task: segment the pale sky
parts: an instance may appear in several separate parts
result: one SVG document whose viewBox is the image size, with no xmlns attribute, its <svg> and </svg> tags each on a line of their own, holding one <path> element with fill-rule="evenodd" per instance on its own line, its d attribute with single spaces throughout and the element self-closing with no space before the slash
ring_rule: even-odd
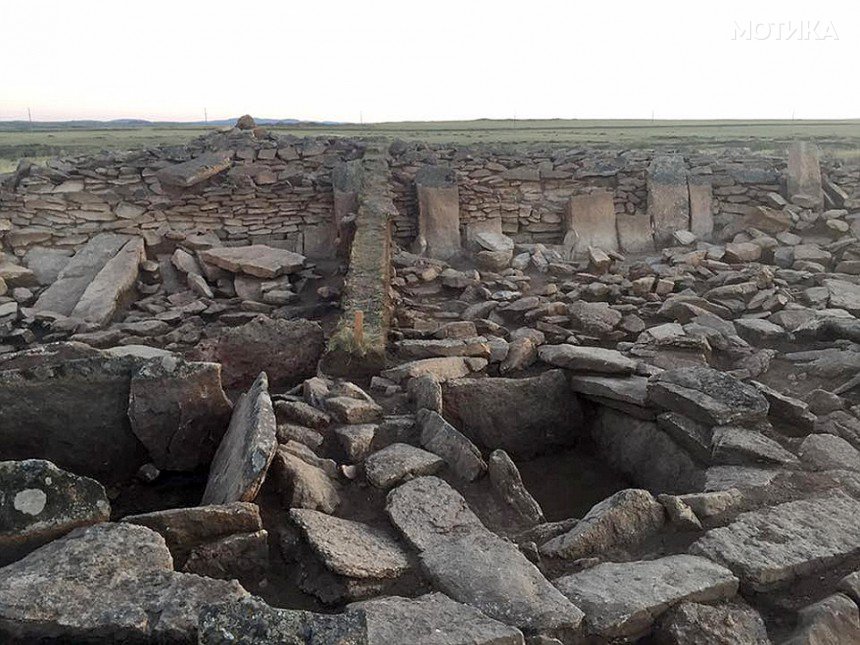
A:
<svg viewBox="0 0 860 645">
<path fill-rule="evenodd" d="M 348 121 L 451 120 L 486 118 L 658 118 L 860 118 L 860 4 L 857 0 L 701 1 L 422 0 L 282 1 L 112 0 L 0 0 L 0 120 L 26 119 L 29 106 L 35 120 L 142 118 L 157 120 L 202 120 L 205 106 L 211 120 L 250 113 L 258 117 Z"/>
</svg>

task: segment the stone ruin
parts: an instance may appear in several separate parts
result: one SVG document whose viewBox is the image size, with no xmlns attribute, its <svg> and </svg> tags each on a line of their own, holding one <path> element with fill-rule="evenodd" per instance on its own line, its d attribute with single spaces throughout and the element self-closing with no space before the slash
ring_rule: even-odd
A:
<svg viewBox="0 0 860 645">
<path fill-rule="evenodd" d="M 186 145 L 50 161 L 0 178 L 0 640 L 5 643 L 308 643 L 313 645 L 655 643 L 858 643 L 860 631 L 860 167 L 821 159 L 815 146 L 801 142 L 775 157 L 734 149 L 695 151 L 516 149 L 274 136 L 244 117 L 235 129 L 206 135 Z"/>
</svg>

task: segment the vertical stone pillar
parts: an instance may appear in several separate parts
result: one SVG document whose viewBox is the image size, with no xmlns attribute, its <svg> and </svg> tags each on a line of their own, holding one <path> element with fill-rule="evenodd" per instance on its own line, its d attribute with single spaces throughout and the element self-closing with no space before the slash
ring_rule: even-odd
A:
<svg viewBox="0 0 860 645">
<path fill-rule="evenodd" d="M 354 220 L 359 208 L 358 200 L 360 181 L 360 159 L 335 165 L 332 173 L 333 195 L 333 210 L 331 226 L 331 245 L 339 257 L 348 257 L 355 229 L 355 224 Z"/>
<path fill-rule="evenodd" d="M 661 155 L 653 159 L 648 171 L 648 210 L 653 226 L 655 244 L 659 249 L 671 244 L 673 233 L 677 230 L 690 230 L 689 194 L 685 162 L 681 155 Z"/>
<path fill-rule="evenodd" d="M 786 183 L 787 193 L 786 197 L 791 200 L 798 195 L 803 195 L 808 197 L 817 210 L 822 210 L 824 205 L 824 198 L 820 168 L 818 147 L 813 143 L 798 141 L 793 143 L 789 149 Z"/>
<path fill-rule="evenodd" d="M 419 237 L 416 244 L 430 257 L 445 260 L 461 251 L 461 243 L 459 209 L 459 192 L 453 170 L 435 166 L 424 166 L 417 172 L 415 180 L 419 204 Z"/>
<path fill-rule="evenodd" d="M 706 175 L 698 175 L 690 174 L 688 178 L 690 218 L 690 229 L 700 240 L 710 240 L 713 234 L 714 226 L 713 207 L 712 186 L 710 177 Z"/>
<path fill-rule="evenodd" d="M 596 247 L 606 251 L 619 251 L 618 235 L 616 227 L 616 216 L 612 192 L 605 190 L 599 190 L 594 192 L 572 196 L 569 200 L 566 213 L 564 247 L 570 257 L 580 257 L 586 255 L 590 246 Z"/>
<path fill-rule="evenodd" d="M 616 219 L 616 223 L 621 251 L 628 254 L 653 253 L 655 249 L 651 219 L 647 213 L 637 213 L 635 214 L 619 214 Z"/>
</svg>

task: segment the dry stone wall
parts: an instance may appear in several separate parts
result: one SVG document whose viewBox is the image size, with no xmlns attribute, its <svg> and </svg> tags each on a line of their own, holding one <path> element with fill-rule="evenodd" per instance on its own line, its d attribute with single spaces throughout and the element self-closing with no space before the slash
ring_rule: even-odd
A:
<svg viewBox="0 0 860 645">
<path fill-rule="evenodd" d="M 339 161 L 361 157 L 362 143 L 338 139 L 298 139 L 267 134 L 257 129 L 214 133 L 195 140 L 187 146 L 154 148 L 50 161 L 46 167 L 22 165 L 16 173 L 6 178 L 0 190 L 0 220 L 8 230 L 5 236 L 6 246 L 21 256 L 32 245 L 77 249 L 101 231 L 145 235 L 149 243 L 170 232 L 214 231 L 227 245 L 267 244 L 313 255 L 330 252 L 333 222 L 332 169 Z"/>
</svg>

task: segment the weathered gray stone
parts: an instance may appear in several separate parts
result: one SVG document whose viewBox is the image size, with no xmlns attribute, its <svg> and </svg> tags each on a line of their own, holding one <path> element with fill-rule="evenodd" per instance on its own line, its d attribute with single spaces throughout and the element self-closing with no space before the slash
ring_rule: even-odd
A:
<svg viewBox="0 0 860 645">
<path fill-rule="evenodd" d="M 588 253 L 588 247 L 596 247 L 606 251 L 619 251 L 619 246 L 616 228 L 616 216 L 612 193 L 606 190 L 600 190 L 591 193 L 576 195 L 570 198 L 567 206 L 565 246 L 571 251 L 574 257 L 581 257 Z"/>
<path fill-rule="evenodd" d="M 110 513 L 110 507 L 103 487 L 96 481 L 61 470 L 49 461 L 42 460 L 0 461 L 0 565 L 16 560 L 36 548 L 67 533 L 75 528 L 107 521 Z"/>
<path fill-rule="evenodd" d="M 432 453 L 407 444 L 395 443 L 371 455 L 365 461 L 365 471 L 368 481 L 377 488 L 387 489 L 407 479 L 435 473 L 443 466 L 444 462 L 441 458 Z"/>
<path fill-rule="evenodd" d="M 454 173 L 449 169 L 433 166 L 424 166 L 418 170 L 415 177 L 419 206 L 419 239 L 430 257 L 438 259 L 447 259 L 460 251 L 461 246 L 459 210 L 459 193 Z"/>
<path fill-rule="evenodd" d="M 687 182 L 687 171 L 683 157 L 679 155 L 661 155 L 654 158 L 648 170 L 648 210 L 653 226 L 655 243 L 659 247 L 670 246 L 674 230 L 689 230 L 690 226 L 689 194 Z"/>
<path fill-rule="evenodd" d="M 714 463 L 734 465 L 755 464 L 771 464 L 792 466 L 798 464 L 798 458 L 773 440 L 756 431 L 730 426 L 722 426 L 714 429 L 712 437 L 711 458 Z"/>
<path fill-rule="evenodd" d="M 60 272 L 55 282 L 42 293 L 33 307 L 35 312 L 50 311 L 67 316 L 71 314 L 83 294 L 98 274 L 129 240 L 128 236 L 119 235 L 111 233 L 102 233 L 95 236 L 82 248 L 76 254 Z"/>
<path fill-rule="evenodd" d="M 338 396 L 326 399 L 326 408 L 338 422 L 348 424 L 360 424 L 373 423 L 381 420 L 383 415 L 382 409 L 379 405 L 372 401 L 354 398 L 347 396 Z"/>
<path fill-rule="evenodd" d="M 287 250 L 261 245 L 253 245 L 240 247 L 218 247 L 201 251 L 199 256 L 203 261 L 233 273 L 242 273 L 260 278 L 272 279 L 282 275 L 294 273 L 301 270 L 306 262 L 304 256 Z"/>
<path fill-rule="evenodd" d="M 647 385 L 648 379 L 644 377 L 634 376 L 623 378 L 583 375 L 575 375 L 570 376 L 571 389 L 577 393 L 589 397 L 597 397 L 602 400 L 610 400 L 641 407 L 646 407 Z"/>
<path fill-rule="evenodd" d="M 380 530 L 358 522 L 342 519 L 308 509 L 290 509 L 290 517 L 301 529 L 308 543 L 327 569 L 333 573 L 353 578 L 363 578 L 378 579 L 395 578 L 405 573 L 410 567 L 407 554 L 395 539 Z"/>
<path fill-rule="evenodd" d="M 574 371 L 624 375 L 632 374 L 636 368 L 636 362 L 620 353 L 619 351 L 597 347 L 584 347 L 565 344 L 561 345 L 543 345 L 538 350 L 539 357 L 544 362 L 556 367 L 559 367 Z"/>
<path fill-rule="evenodd" d="M 262 523 L 258 507 L 254 504 L 243 502 L 234 502 L 229 504 L 170 509 L 143 514 L 126 516 L 120 521 L 147 527 L 159 533 L 165 540 L 174 558 L 182 559 L 190 550 L 199 545 L 217 540 L 233 534 L 257 532 L 262 529 Z"/>
<path fill-rule="evenodd" d="M 807 195 L 812 198 L 815 207 L 819 210 L 823 209 L 824 199 L 820 168 L 818 147 L 813 143 L 802 141 L 796 141 L 789 147 L 786 183 L 787 195 L 790 200 L 796 195 Z"/>
<path fill-rule="evenodd" d="M 417 421 L 421 434 L 421 445 L 427 450 L 441 457 L 456 475 L 468 481 L 474 481 L 486 472 L 487 466 L 482 457 L 480 452 L 471 441 L 447 422 L 438 413 L 422 408 L 417 415 Z"/>
<path fill-rule="evenodd" d="M 193 363 L 182 361 L 173 355 L 146 361 L 131 375 L 128 414 L 132 431 L 146 448 L 156 466 L 164 470 L 193 470 L 210 462 L 227 426 L 232 406 L 221 388 L 220 365 L 212 363 Z"/>
<path fill-rule="evenodd" d="M 56 281 L 63 270 L 70 262 L 73 252 L 65 249 L 55 249 L 43 247 L 35 247 L 28 250 L 24 258 L 24 264 L 34 273 L 39 284 L 45 286 L 50 285 Z"/>
<path fill-rule="evenodd" d="M 138 236 L 128 241 L 104 266 L 86 288 L 69 316 L 102 326 L 111 321 L 118 310 L 131 295 L 137 281 L 140 265 L 145 259 L 144 240 Z"/>
<path fill-rule="evenodd" d="M 710 240 L 713 235 L 714 226 L 712 186 L 710 178 L 706 175 L 689 174 L 688 183 L 690 210 L 690 231 L 701 240 Z"/>
<path fill-rule="evenodd" d="M 311 463 L 292 453 L 285 447 L 281 447 L 277 451 L 272 464 L 272 475 L 275 485 L 281 496 L 284 506 L 294 508 L 302 508 L 321 511 L 325 513 L 333 513 L 341 503 L 339 489 L 336 482 L 320 465 Z"/>
<path fill-rule="evenodd" d="M 703 423 L 714 425 L 740 424 L 757 421 L 765 418 L 768 411 L 768 402 L 755 388 L 719 371 L 703 367 L 684 367 L 665 371 L 652 378 L 648 386 L 648 396 L 649 402 L 660 407 L 683 414 Z"/>
<path fill-rule="evenodd" d="M 802 443 L 799 449 L 798 454 L 801 460 L 808 469 L 818 470 L 845 469 L 860 472 L 860 452 L 849 443 L 840 437 L 828 434 L 810 434 Z"/>
<path fill-rule="evenodd" d="M 239 580 L 243 585 L 246 580 L 252 585 L 265 576 L 269 569 L 269 556 L 268 531 L 260 530 L 255 532 L 233 534 L 193 548 L 181 568 L 182 572 L 223 580 Z"/>
<path fill-rule="evenodd" d="M 833 645 L 850 644 L 860 642 L 860 612 L 854 601 L 844 594 L 839 593 L 828 596 L 820 601 L 802 609 L 798 613 L 798 626 L 790 637 L 784 641 L 783 645 Z"/>
<path fill-rule="evenodd" d="M 493 487 L 506 503 L 528 522 L 535 525 L 544 522 L 544 516 L 541 507 L 524 486 L 519 471 L 514 463 L 505 451 L 498 449 L 492 452 L 489 458 L 488 467 L 490 480 Z"/>
<path fill-rule="evenodd" d="M 475 608 L 455 601 L 440 593 L 432 593 L 412 599 L 394 596 L 374 599 L 350 604 L 348 610 L 362 609 L 366 615 L 369 645 L 389 645 L 397 643 L 420 645 L 524 645 L 523 634 L 517 629 L 490 618 Z"/>
<path fill-rule="evenodd" d="M 585 628 L 588 633 L 610 639 L 632 639 L 647 634 L 656 618 L 669 608 L 685 601 L 704 602 L 732 598 L 738 590 L 738 581 L 729 570 L 704 558 L 687 555 L 674 555 L 655 560 L 623 563 L 604 563 L 577 573 L 560 578 L 554 583 L 567 597 L 585 612 Z"/>
<path fill-rule="evenodd" d="M 382 371 L 380 376 L 398 383 L 410 378 L 416 378 L 426 374 L 432 374 L 441 382 L 462 378 L 473 372 L 483 369 L 487 364 L 487 360 L 480 358 L 445 357 L 441 358 L 432 358 L 413 361 Z"/>
<path fill-rule="evenodd" d="M 860 531 L 860 503 L 841 493 L 835 493 L 827 496 L 785 503 L 762 511 L 755 511 L 742 514 L 729 526 L 711 530 L 690 547 L 690 553 L 705 556 L 728 567 L 747 585 L 755 591 L 762 591 L 786 584 L 795 578 L 813 573 L 837 561 L 860 553 L 860 542 L 856 539 Z"/>
<path fill-rule="evenodd" d="M 579 402 L 571 394 L 563 372 L 553 369 L 538 376 L 520 379 L 498 378 L 476 379 L 459 379 L 443 384 L 444 414 L 451 424 L 471 440 L 490 449 L 500 448 L 516 456 L 530 455 L 546 450 L 549 446 L 569 444 L 574 440 L 581 417 Z"/>
<path fill-rule="evenodd" d="M 239 501 L 253 501 L 263 482 L 277 447 L 275 417 L 268 391 L 268 379 L 263 371 L 248 391 L 242 395 L 235 407 L 228 429 L 219 446 L 212 462 L 202 504 L 222 504 Z"/>
<path fill-rule="evenodd" d="M 228 169 L 232 164 L 233 151 L 220 151 L 204 153 L 188 161 L 169 166 L 158 171 L 156 175 L 160 182 L 166 185 L 182 188 L 187 188 L 204 181 Z"/>
<path fill-rule="evenodd" d="M 549 541 L 541 546 L 541 553 L 547 556 L 574 560 L 585 557 L 600 555 L 605 552 L 635 545 L 659 531 L 665 523 L 664 507 L 646 490 L 626 489 L 619 492 L 594 506 L 576 526 L 568 532 Z"/>
<path fill-rule="evenodd" d="M 305 611 L 273 608 L 257 597 L 250 597 L 239 601 L 223 602 L 204 607 L 200 614 L 198 645 L 271 645 L 275 643 L 289 645 L 369 645 L 364 612 L 360 610 L 337 614 L 321 614 Z"/>
<path fill-rule="evenodd" d="M 161 536 L 147 528 L 130 524 L 103 524 L 79 529 L 34 551 L 23 559 L 0 570 L 0 636 L 22 642 L 38 642 L 44 639 L 68 642 L 195 642 L 197 633 L 197 617 L 202 607 L 211 603 L 235 600 L 246 596 L 247 592 L 235 581 L 219 581 L 173 571 L 171 556 Z"/>
<path fill-rule="evenodd" d="M 663 614 L 655 631 L 655 640 L 662 645 L 771 645 L 764 622 L 758 612 L 745 604 L 737 603 L 723 603 L 715 605 L 702 604 L 694 602 L 686 602 L 675 606 Z"/>
<path fill-rule="evenodd" d="M 434 477 L 420 477 L 400 486 L 389 494 L 386 510 L 393 523 L 419 552 L 423 568 L 435 587 L 455 600 L 471 605 L 491 617 L 519 628 L 526 634 L 540 634 L 570 638 L 580 625 L 582 613 L 555 589 L 512 543 L 505 541 L 486 529 L 468 507 L 463 497 L 444 482 Z"/>
</svg>

